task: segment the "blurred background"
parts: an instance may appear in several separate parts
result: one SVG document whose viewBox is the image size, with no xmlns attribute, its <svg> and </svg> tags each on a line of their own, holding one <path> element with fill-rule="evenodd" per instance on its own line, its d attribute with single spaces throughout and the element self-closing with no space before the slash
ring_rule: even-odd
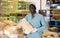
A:
<svg viewBox="0 0 60 38">
<path fill-rule="evenodd" d="M 37 11 L 37 13 L 42 14 L 44 16 L 46 23 L 49 29 L 43 32 L 42 36 L 43 38 L 60 38 L 60 0 L 0 0 L 0 35 L 1 35 L 1 31 L 3 34 L 2 36 L 4 36 L 4 33 L 2 31 L 5 29 L 6 26 L 4 26 L 4 24 L 2 24 L 5 20 L 10 22 L 7 22 L 7 24 L 10 23 L 11 20 L 12 22 L 17 23 L 20 19 L 24 18 L 29 13 L 31 12 L 29 11 L 29 5 L 32 4 L 32 3 L 36 5 L 36 7 L 37 8 L 36 11 Z M 48 32 L 47 34 L 46 32 Z M 6 25 L 9 26 L 9 25 Z M 0 37 L 3 38 L 3 37 Z M 12 24 L 14 24 L 12 23 Z M 6 22 L 5 23 L 6 23 Z M 1 24 L 2 24 L 2 25 Z M 13 26 L 13 25 L 12 25 Z M 6 37 L 7 38 L 7 37 Z"/>
</svg>

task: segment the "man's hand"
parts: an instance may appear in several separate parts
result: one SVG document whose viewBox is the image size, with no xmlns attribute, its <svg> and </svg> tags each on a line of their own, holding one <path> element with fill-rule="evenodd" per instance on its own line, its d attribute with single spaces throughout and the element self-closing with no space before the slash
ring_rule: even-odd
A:
<svg viewBox="0 0 60 38">
<path fill-rule="evenodd" d="M 33 32 L 37 32 L 37 29 L 35 28 L 31 31 Z"/>
<path fill-rule="evenodd" d="M 27 36 L 27 34 L 24 34 L 24 36 Z"/>
</svg>

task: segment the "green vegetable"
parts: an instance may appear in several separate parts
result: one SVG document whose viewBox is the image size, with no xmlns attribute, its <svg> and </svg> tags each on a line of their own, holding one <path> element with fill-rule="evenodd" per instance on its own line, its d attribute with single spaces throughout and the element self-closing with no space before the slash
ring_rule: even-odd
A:
<svg viewBox="0 0 60 38">
<path fill-rule="evenodd" d="M 5 10 L 8 14 L 9 13 L 11 12 L 9 8 L 5 8 Z"/>
<path fill-rule="evenodd" d="M 8 17 L 4 17 L 4 20 L 8 20 Z"/>
<path fill-rule="evenodd" d="M 10 16 L 10 20 L 14 21 L 12 22 L 17 22 L 18 20 L 19 19 L 15 16 Z"/>
<path fill-rule="evenodd" d="M 20 12 L 14 11 L 14 12 L 9 13 L 11 14 L 20 14 Z"/>
<path fill-rule="evenodd" d="M 7 7 L 11 4 L 9 2 L 5 2 L 4 5 L 5 6 Z"/>
</svg>

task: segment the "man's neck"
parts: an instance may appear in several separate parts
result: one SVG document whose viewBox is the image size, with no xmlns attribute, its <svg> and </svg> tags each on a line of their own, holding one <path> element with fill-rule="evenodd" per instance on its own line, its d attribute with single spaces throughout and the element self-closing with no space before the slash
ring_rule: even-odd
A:
<svg viewBox="0 0 60 38">
<path fill-rule="evenodd" d="M 37 12 L 31 12 L 32 16 L 33 15 Z"/>
<path fill-rule="evenodd" d="M 31 12 L 32 17 L 33 19 L 36 12 L 32 13 Z"/>
</svg>

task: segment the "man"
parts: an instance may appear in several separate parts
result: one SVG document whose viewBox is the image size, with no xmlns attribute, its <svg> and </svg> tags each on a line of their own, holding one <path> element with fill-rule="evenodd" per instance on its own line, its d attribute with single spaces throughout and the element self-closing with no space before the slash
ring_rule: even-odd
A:
<svg viewBox="0 0 60 38">
<path fill-rule="evenodd" d="M 44 18 L 41 14 L 37 13 L 36 12 L 36 6 L 34 4 L 30 4 L 29 7 L 29 9 L 31 13 L 29 14 L 25 17 L 28 22 L 32 24 L 33 27 L 37 29 L 37 31 L 35 32 L 32 31 L 29 35 L 28 33 L 26 37 L 29 38 L 42 38 L 42 31 L 45 29 L 47 29 L 47 26 L 45 22 Z"/>
</svg>

